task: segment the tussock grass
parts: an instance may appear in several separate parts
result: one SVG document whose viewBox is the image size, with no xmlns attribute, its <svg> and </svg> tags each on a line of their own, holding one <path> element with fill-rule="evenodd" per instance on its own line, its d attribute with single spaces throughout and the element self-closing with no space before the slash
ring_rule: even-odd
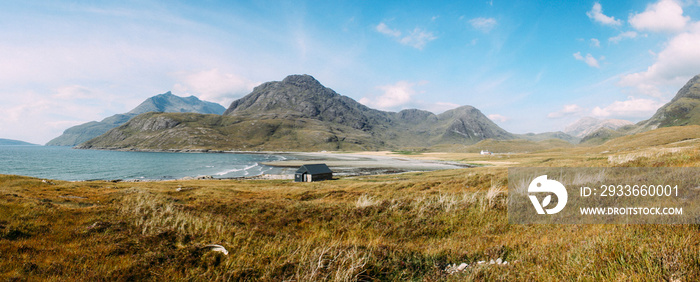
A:
<svg viewBox="0 0 700 282">
<path fill-rule="evenodd" d="M 161 195 L 150 193 L 146 191 L 135 189 L 124 190 L 125 195 L 122 199 L 118 211 L 120 215 L 127 219 L 140 230 L 142 235 L 155 235 L 170 232 L 177 234 L 178 237 L 191 238 L 195 238 L 205 236 L 218 240 L 224 238 L 228 235 L 235 234 L 235 228 L 223 219 L 217 216 L 199 214 L 195 211 L 186 211 L 185 208 L 175 205 L 173 201 Z"/>
<path fill-rule="evenodd" d="M 629 153 L 626 153 L 608 156 L 608 162 L 614 165 L 617 165 L 635 161 L 636 160 L 642 158 L 658 158 L 664 155 L 681 152 L 684 150 L 681 148 L 651 148 L 646 150 Z"/>
</svg>

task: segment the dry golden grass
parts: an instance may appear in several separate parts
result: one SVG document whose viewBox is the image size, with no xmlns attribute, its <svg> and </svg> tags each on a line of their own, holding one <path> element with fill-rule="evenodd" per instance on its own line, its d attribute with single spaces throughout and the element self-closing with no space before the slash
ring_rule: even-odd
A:
<svg viewBox="0 0 700 282">
<path fill-rule="evenodd" d="M 20 176 L 0 176 L 0 280 L 93 280 L 296 281 L 389 281 L 537 280 L 550 281 L 573 280 L 669 280 L 692 281 L 700 277 L 700 229 L 695 225 L 514 225 L 508 223 L 506 204 L 507 167 L 494 167 L 357 177 L 314 183 L 297 183 L 280 180 L 236 181 L 232 180 L 172 181 L 141 183 L 81 182 L 48 181 Z M 523 166 L 700 166 L 700 151 L 697 143 L 679 134 L 674 138 L 648 146 L 611 144 L 594 147 L 558 149 L 525 154 L 506 154 L 487 157 L 459 154 L 443 154 L 444 159 L 467 162 L 486 160 L 508 161 Z M 450 265 L 500 258 L 509 261 L 508 265 L 480 265 L 468 267 L 465 271 L 450 275 L 444 270 Z M 220 244 L 228 250 L 228 255 L 210 251 L 208 244 Z"/>
</svg>

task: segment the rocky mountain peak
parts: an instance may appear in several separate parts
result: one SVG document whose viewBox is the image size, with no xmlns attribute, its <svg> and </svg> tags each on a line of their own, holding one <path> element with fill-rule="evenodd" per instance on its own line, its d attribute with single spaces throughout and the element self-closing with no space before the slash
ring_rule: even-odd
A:
<svg viewBox="0 0 700 282">
<path fill-rule="evenodd" d="M 697 75 L 691 79 L 678 91 L 676 95 L 671 102 L 675 101 L 681 98 L 700 99 L 700 75 Z"/>
<path fill-rule="evenodd" d="M 324 87 L 321 83 L 312 76 L 307 74 L 304 74 L 300 75 L 290 75 L 284 78 L 282 81 L 283 84 L 289 84 L 304 88 L 309 88 Z"/>
<path fill-rule="evenodd" d="M 388 114 L 375 110 L 369 109 L 350 98 L 339 94 L 323 85 L 310 75 L 289 75 L 284 80 L 265 83 L 257 87 L 249 94 L 233 102 L 223 115 L 232 116 L 246 116 L 260 118 L 307 118 L 347 125 L 357 129 L 367 129 L 372 119 L 382 118 Z"/>
<path fill-rule="evenodd" d="M 222 106 L 215 103 L 203 101 L 194 96 L 186 97 L 181 97 L 174 95 L 170 91 L 148 98 L 138 106 L 127 113 L 136 115 L 148 112 L 191 112 L 207 114 L 222 114 L 226 109 Z"/>
</svg>

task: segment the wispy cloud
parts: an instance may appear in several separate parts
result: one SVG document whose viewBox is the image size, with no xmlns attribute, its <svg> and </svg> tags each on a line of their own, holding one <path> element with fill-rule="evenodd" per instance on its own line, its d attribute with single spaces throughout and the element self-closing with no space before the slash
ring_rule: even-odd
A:
<svg viewBox="0 0 700 282">
<path fill-rule="evenodd" d="M 47 137 L 54 137 L 59 135 L 68 127 L 93 120 L 100 120 L 106 117 L 110 107 L 118 103 L 118 97 L 80 85 L 61 86 L 51 91 L 48 95 L 31 91 L 26 91 L 15 93 L 3 93 L 15 98 L 8 100 L 3 100 L 3 107 L 0 107 L 0 132 L 3 132 L 5 138 L 18 139 L 36 143 L 48 142 Z M 81 99 L 82 103 L 76 103 L 76 99 Z"/>
<path fill-rule="evenodd" d="M 438 38 L 431 32 L 426 31 L 418 28 L 415 28 L 411 33 L 401 39 L 399 42 L 405 45 L 411 46 L 417 49 L 422 50 L 428 42 L 429 42 L 434 40 Z"/>
<path fill-rule="evenodd" d="M 596 48 L 600 47 L 600 42 L 599 40 L 595 38 L 591 38 L 590 40 L 591 44 L 590 42 L 591 47 L 596 47 Z"/>
<path fill-rule="evenodd" d="M 628 32 L 623 32 L 616 36 L 608 39 L 610 42 L 617 43 L 624 39 L 629 39 L 636 38 L 638 34 L 636 32 L 632 31 L 626 31 Z"/>
<path fill-rule="evenodd" d="M 260 84 L 250 80 L 242 76 L 230 73 L 225 73 L 216 68 L 209 70 L 186 73 L 177 73 L 178 81 L 173 87 L 175 94 L 183 96 L 192 95 L 196 96 L 203 100 L 215 102 L 219 103 L 226 107 L 235 99 L 240 97 L 250 92 L 256 86 Z"/>
<path fill-rule="evenodd" d="M 567 104 L 569 105 L 564 105 L 562 109 L 558 111 L 552 112 L 547 115 L 548 118 L 552 118 L 555 119 L 560 118 L 577 115 L 583 112 L 584 109 L 578 105 L 574 104 Z"/>
<path fill-rule="evenodd" d="M 598 60 L 590 54 L 588 54 L 584 57 L 585 56 L 582 56 L 580 52 L 576 52 L 578 53 L 574 53 L 573 55 L 576 60 L 579 60 L 585 62 L 588 66 L 598 68 L 600 67 Z"/>
<path fill-rule="evenodd" d="M 497 26 L 497 22 L 496 19 L 492 18 L 488 18 L 478 17 L 480 18 L 476 18 L 469 20 L 470 25 L 474 28 L 484 33 L 488 33 L 492 30 Z"/>
<path fill-rule="evenodd" d="M 601 3 L 595 2 L 591 10 L 586 13 L 588 17 L 596 22 L 600 23 L 604 25 L 619 26 L 622 24 L 621 20 L 615 18 L 607 15 L 603 14 Z"/>
<path fill-rule="evenodd" d="M 438 38 L 431 32 L 424 30 L 420 28 L 415 28 L 406 35 L 402 37 L 402 32 L 396 29 L 389 28 L 383 21 L 375 27 L 376 31 L 380 33 L 396 39 L 400 43 L 404 45 L 410 46 L 415 48 L 421 50 L 425 47 L 427 43 Z"/>
<path fill-rule="evenodd" d="M 72 85 L 68 86 L 59 87 L 56 92 L 52 97 L 59 99 L 67 99 L 65 100 L 74 99 L 72 100 L 79 99 L 88 99 L 92 98 L 95 94 L 93 90 L 87 88 L 87 87 L 79 85 Z"/>
<path fill-rule="evenodd" d="M 387 26 L 384 22 L 380 22 L 375 28 L 377 32 L 393 37 L 397 37 L 401 36 L 401 32 L 398 30 L 392 29 Z"/>
<path fill-rule="evenodd" d="M 490 119 L 495 122 L 502 122 L 500 123 L 506 122 L 510 119 L 509 118 L 505 116 L 498 114 L 491 114 L 487 116 Z"/>
</svg>

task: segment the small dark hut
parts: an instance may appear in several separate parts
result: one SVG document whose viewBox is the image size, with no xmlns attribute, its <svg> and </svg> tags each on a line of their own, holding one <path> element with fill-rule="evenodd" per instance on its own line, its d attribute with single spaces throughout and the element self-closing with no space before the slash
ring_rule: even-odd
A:
<svg viewBox="0 0 700 282">
<path fill-rule="evenodd" d="M 302 166 L 295 172 L 295 182 L 308 182 L 326 180 L 331 180 L 333 176 L 333 172 L 330 169 L 326 164 L 307 164 Z"/>
</svg>

